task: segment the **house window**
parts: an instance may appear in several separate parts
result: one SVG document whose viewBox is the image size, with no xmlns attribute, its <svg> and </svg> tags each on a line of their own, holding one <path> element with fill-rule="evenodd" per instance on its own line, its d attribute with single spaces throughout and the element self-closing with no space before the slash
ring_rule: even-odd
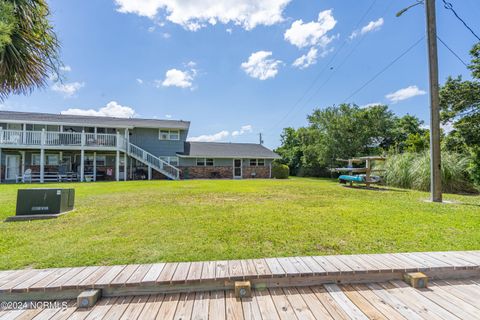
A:
<svg viewBox="0 0 480 320">
<path fill-rule="evenodd" d="M 46 154 L 45 157 L 45 165 L 59 165 L 59 155 L 57 154 Z M 40 154 L 32 154 L 32 159 L 31 164 L 34 165 L 40 165 Z"/>
<path fill-rule="evenodd" d="M 264 166 L 265 164 L 265 159 L 250 159 L 250 166 Z"/>
<path fill-rule="evenodd" d="M 205 166 L 205 158 L 197 158 L 196 161 L 196 165 L 199 166 Z"/>
<path fill-rule="evenodd" d="M 205 165 L 208 166 L 214 166 L 214 159 L 212 158 L 206 158 L 205 161 Z"/>
<path fill-rule="evenodd" d="M 178 158 L 179 157 L 169 157 L 169 164 L 173 165 L 174 166 L 178 166 L 179 161 Z"/>
<path fill-rule="evenodd" d="M 212 158 L 197 158 L 196 160 L 197 166 L 214 166 L 214 159 Z"/>
<path fill-rule="evenodd" d="M 160 130 L 159 133 L 159 139 L 162 140 L 180 140 L 180 131 L 178 130 Z"/>
</svg>

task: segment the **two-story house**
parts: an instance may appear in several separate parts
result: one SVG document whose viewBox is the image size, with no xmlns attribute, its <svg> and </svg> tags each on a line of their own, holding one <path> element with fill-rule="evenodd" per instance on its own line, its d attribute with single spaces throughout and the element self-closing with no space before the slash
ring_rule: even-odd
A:
<svg viewBox="0 0 480 320">
<path fill-rule="evenodd" d="M 39 113 L 0 111 L 0 182 L 96 181 L 162 179 L 255 178 L 271 178 L 271 162 L 280 156 L 260 144 L 236 143 L 191 142 L 187 140 L 190 123 L 189 121 L 82 116 Z"/>
</svg>

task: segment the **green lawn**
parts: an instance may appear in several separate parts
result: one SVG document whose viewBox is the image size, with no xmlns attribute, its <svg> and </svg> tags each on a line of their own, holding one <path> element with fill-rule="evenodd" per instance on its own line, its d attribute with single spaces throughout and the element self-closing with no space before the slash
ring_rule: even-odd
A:
<svg viewBox="0 0 480 320">
<path fill-rule="evenodd" d="M 250 258 L 278 256 L 440 250 L 463 250 L 480 249 L 480 196 L 445 195 L 446 199 L 455 201 L 455 204 L 436 204 L 424 202 L 429 194 L 404 190 L 370 191 L 345 188 L 330 180 L 296 178 L 287 180 L 163 181 L 75 184 L 60 186 L 77 188 L 76 210 L 58 219 L 41 221 L 0 223 L 0 269 L 122 264 L 167 261 L 187 261 Z M 0 185 L 0 220 L 15 213 L 16 189 L 26 187 L 21 185 Z"/>
</svg>

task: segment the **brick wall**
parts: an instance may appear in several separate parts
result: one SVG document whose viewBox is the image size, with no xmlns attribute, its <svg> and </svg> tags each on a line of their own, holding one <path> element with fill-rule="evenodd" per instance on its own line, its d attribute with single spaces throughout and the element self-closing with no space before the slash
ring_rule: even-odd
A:
<svg viewBox="0 0 480 320">
<path fill-rule="evenodd" d="M 212 166 L 214 167 L 206 166 L 190 166 L 188 167 L 179 167 L 181 170 L 181 179 L 233 179 L 233 170 L 231 166 Z"/>
<path fill-rule="evenodd" d="M 242 175 L 244 179 L 257 178 L 270 178 L 270 170 L 269 166 L 253 167 L 255 166 L 245 166 L 247 167 L 243 167 L 243 171 Z"/>
</svg>

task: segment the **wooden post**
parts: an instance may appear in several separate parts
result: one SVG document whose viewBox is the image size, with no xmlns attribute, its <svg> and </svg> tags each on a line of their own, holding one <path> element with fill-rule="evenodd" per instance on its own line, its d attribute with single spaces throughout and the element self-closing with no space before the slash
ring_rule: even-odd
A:
<svg viewBox="0 0 480 320">
<path fill-rule="evenodd" d="M 82 147 L 81 152 L 81 156 L 80 173 L 80 181 L 83 182 L 84 180 L 84 169 L 85 155 L 85 151 Z"/>
<path fill-rule="evenodd" d="M 120 161 L 120 153 L 118 149 L 116 152 L 116 166 L 115 173 L 116 181 L 119 181 L 120 175 L 119 177 Z"/>
<path fill-rule="evenodd" d="M 45 170 L 44 172 L 45 160 L 45 149 L 42 147 L 40 151 L 40 183 L 44 183 L 44 176 Z"/>
<path fill-rule="evenodd" d="M 370 159 L 366 159 L 366 186 L 367 188 L 370 187 L 370 183 L 369 180 L 370 182 L 371 167 L 371 163 Z"/>
<path fill-rule="evenodd" d="M 151 180 L 152 178 L 152 170 L 151 166 L 148 166 L 148 180 Z"/>
<path fill-rule="evenodd" d="M 26 143 L 26 125 L 24 122 L 23 127 L 22 142 L 25 146 Z"/>
<path fill-rule="evenodd" d="M 2 158 L 2 150 L 0 147 L 0 184 L 2 181 L 2 160 L 1 162 Z M 1 126 L 0 128 L 0 134 L 1 132 Z"/>
<path fill-rule="evenodd" d="M 127 181 L 127 173 L 128 169 L 127 160 L 127 154 L 125 151 L 124 156 L 124 181 Z"/>
<path fill-rule="evenodd" d="M 21 153 L 22 160 L 21 165 L 21 174 L 23 178 L 25 171 L 25 156 L 26 152 L 24 151 L 19 152 Z"/>
<path fill-rule="evenodd" d="M 93 181 L 97 182 L 96 181 L 96 177 L 97 175 L 96 170 L 97 172 L 96 163 L 96 152 L 94 152 L 93 155 Z"/>
</svg>

